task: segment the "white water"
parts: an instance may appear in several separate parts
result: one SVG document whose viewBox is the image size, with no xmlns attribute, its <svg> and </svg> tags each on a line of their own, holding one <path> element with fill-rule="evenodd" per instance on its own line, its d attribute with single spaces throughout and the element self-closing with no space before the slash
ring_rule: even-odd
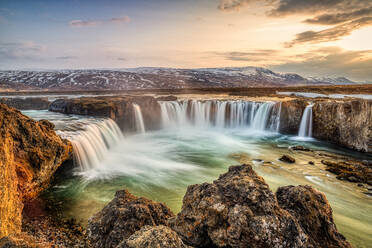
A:
<svg viewBox="0 0 372 248">
<path fill-rule="evenodd" d="M 73 146 L 74 162 L 84 171 L 95 168 L 99 168 L 101 166 L 101 162 L 104 160 L 107 155 L 109 149 L 115 146 L 123 137 L 121 131 L 117 125 L 112 119 L 106 119 L 99 122 L 90 124 L 85 127 L 82 131 L 77 131 L 69 138 Z"/>
<path fill-rule="evenodd" d="M 160 102 L 163 128 L 183 126 L 195 126 L 200 128 L 205 127 L 214 127 L 223 128 L 227 127 L 232 128 L 250 128 L 259 130 L 279 131 L 280 113 L 281 105 L 278 106 L 275 102 L 268 102 L 262 103 L 246 101 L 218 101 L 210 100 L 206 101 L 194 100 L 191 101 L 170 101 Z"/>
<path fill-rule="evenodd" d="M 141 133 L 145 133 L 145 125 L 143 119 L 142 112 L 140 106 L 137 104 L 133 104 L 134 113 L 135 117 L 135 123 L 137 132 Z"/>
<path fill-rule="evenodd" d="M 311 137 L 312 135 L 312 110 L 313 104 L 311 104 L 306 107 L 302 116 L 301 122 L 300 124 L 298 136 L 303 137 Z"/>
</svg>

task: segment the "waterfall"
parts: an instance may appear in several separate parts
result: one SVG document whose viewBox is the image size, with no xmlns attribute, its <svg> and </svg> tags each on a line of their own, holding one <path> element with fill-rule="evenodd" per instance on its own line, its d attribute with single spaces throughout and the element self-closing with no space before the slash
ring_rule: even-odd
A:
<svg viewBox="0 0 372 248">
<path fill-rule="evenodd" d="M 311 137 L 312 135 L 312 110 L 313 104 L 309 104 L 305 109 L 301 119 L 298 136 L 303 137 Z"/>
<path fill-rule="evenodd" d="M 270 117 L 270 113 L 275 103 L 273 102 L 266 102 L 262 104 L 261 104 L 258 109 L 254 117 L 253 122 L 251 126 L 254 129 L 261 130 L 265 130 L 267 126 L 269 117 Z"/>
<path fill-rule="evenodd" d="M 96 123 L 92 123 L 85 126 L 81 130 L 72 132 L 69 138 L 71 142 L 73 147 L 74 163 L 79 166 L 81 170 L 86 170 L 94 168 L 97 168 L 105 157 L 109 149 L 117 144 L 123 137 L 121 131 L 117 125 L 113 120 L 109 119 L 105 119 Z"/>
<path fill-rule="evenodd" d="M 133 104 L 135 119 L 135 123 L 137 132 L 141 133 L 145 133 L 145 127 L 144 123 L 141 109 L 139 105 L 134 103 Z"/>
<path fill-rule="evenodd" d="M 172 127 L 176 127 L 188 125 L 193 125 L 199 127 L 216 127 L 223 128 L 227 127 L 232 128 L 251 128 L 261 130 L 267 130 L 277 131 L 279 128 L 281 105 L 274 102 L 266 102 L 264 103 L 238 100 L 239 101 L 206 100 L 208 101 L 195 100 L 190 101 L 164 101 L 160 102 L 161 113 L 163 128 Z"/>
</svg>

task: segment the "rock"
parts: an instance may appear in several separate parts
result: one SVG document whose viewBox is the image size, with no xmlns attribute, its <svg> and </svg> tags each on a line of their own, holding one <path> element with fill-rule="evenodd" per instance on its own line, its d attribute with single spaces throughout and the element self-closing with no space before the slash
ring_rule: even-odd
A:
<svg viewBox="0 0 372 248">
<path fill-rule="evenodd" d="M 4 104 L 0 104 L 0 200 L 0 237 L 19 232 L 21 228 L 22 212 L 24 202 L 34 199 L 43 189 L 47 188 L 54 173 L 62 163 L 69 159 L 72 153 L 72 147 L 70 142 L 59 137 L 53 130 L 53 125 L 47 121 L 43 121 L 37 122 L 23 115 L 19 111 Z"/>
<path fill-rule="evenodd" d="M 291 150 L 298 151 L 310 151 L 312 150 L 303 146 L 292 146 L 288 148 Z"/>
<path fill-rule="evenodd" d="M 142 227 L 139 231 L 137 231 L 126 240 L 125 240 L 116 248 L 176 248 L 185 248 L 189 247 L 185 245 L 177 234 L 177 233 L 168 227 L 161 225 L 159 226 L 146 226 Z"/>
<path fill-rule="evenodd" d="M 286 101 L 282 102 L 280 116 L 280 120 L 279 131 L 280 133 L 289 134 L 297 134 L 299 129 L 300 124 L 302 115 L 304 110 L 308 103 L 304 100 L 300 99 L 296 99 L 294 100 Z"/>
<path fill-rule="evenodd" d="M 335 101 L 324 101 L 316 102 L 313 107 L 313 137 L 337 144 L 346 147 L 360 151 L 372 153 L 372 100 L 354 99 L 355 100 Z"/>
<path fill-rule="evenodd" d="M 151 130 L 158 129 L 161 125 L 161 111 L 160 106 L 155 98 L 151 96 L 118 96 L 114 97 L 86 97 L 71 99 L 58 99 L 51 103 L 49 107 L 50 111 L 58 112 L 68 114 L 72 114 L 87 115 L 101 117 L 107 117 L 113 119 L 124 132 L 131 132 L 136 131 L 136 126 L 133 105 L 134 103 L 140 106 L 144 121 L 146 130 Z"/>
<path fill-rule="evenodd" d="M 280 158 L 279 159 L 280 161 L 288 163 L 295 163 L 295 159 L 292 157 L 288 155 L 284 155 Z"/>
<path fill-rule="evenodd" d="M 356 161 L 349 162 L 345 161 L 339 161 L 341 162 L 335 161 L 323 160 L 321 161 L 325 166 L 326 164 L 326 170 L 331 172 L 337 175 L 337 178 L 341 180 L 346 180 L 351 182 L 360 183 L 365 183 L 371 185 L 372 185 L 372 167 Z"/>
<path fill-rule="evenodd" d="M 33 97 L 23 98 L 13 97 L 11 98 L 7 97 L 5 98 L 0 98 L 0 103 L 2 103 L 8 105 L 9 107 L 13 107 L 22 110 L 41 110 L 48 109 L 48 107 L 50 103 L 47 97 Z"/>
<path fill-rule="evenodd" d="M 281 187 L 277 190 L 276 195 L 279 205 L 297 219 L 298 222 L 308 237 L 311 244 L 315 247 L 352 247 L 346 240 L 344 236 L 338 232 L 334 223 L 332 215 L 332 210 L 324 194 L 309 186 L 284 186 L 286 187 Z"/>
<path fill-rule="evenodd" d="M 156 98 L 157 101 L 177 101 L 177 97 L 172 95 L 168 95 L 170 96 L 161 96 Z"/>
<path fill-rule="evenodd" d="M 126 189 L 121 191 L 117 191 L 114 199 L 99 212 L 90 219 L 88 225 L 88 232 L 91 242 L 94 247 L 115 247 L 134 233 L 146 225 L 154 226 L 159 225 L 167 225 L 167 219 L 175 215 L 162 203 L 157 203 L 142 197 L 139 198 L 132 195 Z"/>
<path fill-rule="evenodd" d="M 308 164 L 313 165 L 314 165 L 314 162 L 313 161 L 309 161 Z"/>
<path fill-rule="evenodd" d="M 302 230 L 295 218 L 285 210 L 281 209 L 274 194 L 270 191 L 269 187 L 264 181 L 262 177 L 257 176 L 250 165 L 231 166 L 228 172 L 222 175 L 211 184 L 207 183 L 189 186 L 183 200 L 183 204 L 181 212 L 174 218 L 169 221 L 171 228 L 177 232 L 185 244 L 197 247 L 304 247 L 309 247 L 308 239 L 306 235 Z"/>
</svg>

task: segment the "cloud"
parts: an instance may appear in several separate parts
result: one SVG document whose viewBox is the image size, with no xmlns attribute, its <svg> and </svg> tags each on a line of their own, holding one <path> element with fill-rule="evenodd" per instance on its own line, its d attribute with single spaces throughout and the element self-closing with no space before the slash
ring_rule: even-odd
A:
<svg viewBox="0 0 372 248">
<path fill-rule="evenodd" d="M 117 60 L 122 61 L 127 61 L 127 59 L 122 57 L 118 57 L 120 58 L 117 58 Z"/>
<path fill-rule="evenodd" d="M 345 36 L 349 35 L 355 30 L 362 28 L 362 27 L 372 25 L 372 17 L 362 17 L 362 18 L 338 25 L 334 26 L 334 27 L 319 31 L 308 31 L 300 33 L 296 35 L 295 39 L 290 42 L 285 43 L 285 47 L 291 47 L 297 44 L 306 43 L 318 43 L 338 40 Z"/>
<path fill-rule="evenodd" d="M 260 50 L 248 51 L 241 52 L 241 51 L 221 52 L 211 52 L 208 54 L 212 55 L 222 57 L 227 60 L 234 61 L 244 61 L 248 62 L 255 61 L 259 61 L 261 62 L 265 60 L 271 60 L 274 55 L 278 54 L 278 50 L 264 49 L 258 49 Z"/>
<path fill-rule="evenodd" d="M 332 14 L 325 14 L 317 16 L 313 18 L 306 19 L 304 22 L 307 23 L 312 24 L 331 25 L 338 24 L 352 20 L 356 19 L 361 17 L 372 16 L 372 7 L 369 8 L 361 9 L 349 12 L 338 13 Z"/>
<path fill-rule="evenodd" d="M 255 2 L 255 0 L 221 0 L 219 6 L 218 4 L 218 9 L 222 10 L 223 11 L 235 11 L 239 10 L 244 6 L 249 4 L 253 2 Z"/>
<path fill-rule="evenodd" d="M 46 47 L 41 45 L 35 44 L 34 42 L 30 41 L 24 41 L 22 42 L 14 42 L 0 43 L 0 57 L 8 59 L 33 59 L 40 58 L 40 55 L 44 53 L 46 51 Z"/>
<path fill-rule="evenodd" d="M 122 24 L 130 22 L 130 20 L 129 16 L 123 16 L 121 17 L 114 17 L 109 19 L 101 20 L 71 20 L 68 24 L 72 27 L 82 28 L 80 27 L 93 27 L 98 26 L 104 24 Z"/>
<path fill-rule="evenodd" d="M 59 56 L 61 57 L 56 57 L 57 60 L 67 60 L 76 59 L 79 57 L 73 56 Z"/>
<path fill-rule="evenodd" d="M 300 61 L 290 61 L 276 65 L 270 66 L 271 69 L 286 72 L 294 72 L 308 76 L 342 76 L 350 78 L 353 80 L 366 81 L 372 81 L 372 50 L 352 51 L 344 50 L 337 47 L 329 47 L 325 48 L 309 51 L 307 57 Z"/>
</svg>

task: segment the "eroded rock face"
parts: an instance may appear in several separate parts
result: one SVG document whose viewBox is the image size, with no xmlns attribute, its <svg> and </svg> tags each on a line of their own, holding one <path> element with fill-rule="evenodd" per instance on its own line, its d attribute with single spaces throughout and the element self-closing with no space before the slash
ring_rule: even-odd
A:
<svg viewBox="0 0 372 248">
<path fill-rule="evenodd" d="M 66 160 L 70 158 L 72 147 L 70 143 L 66 140 L 61 139 L 53 130 L 54 124 L 44 120 L 37 122 L 21 114 L 18 110 L 11 108 L 4 104 L 0 104 L 0 200 L 0 237 L 20 231 L 22 216 L 23 202 L 28 201 L 36 197 L 41 191 L 47 187 L 52 176 L 59 166 Z"/>
<path fill-rule="evenodd" d="M 305 101 L 301 99 L 296 99 L 294 100 L 286 101 L 282 102 L 280 117 L 280 124 L 279 129 L 280 133 L 289 134 L 297 134 L 299 129 L 303 112 L 307 105 L 307 101 Z"/>
<path fill-rule="evenodd" d="M 310 186 L 285 186 L 278 189 L 276 193 L 277 199 L 280 206 L 294 216 L 308 237 L 311 244 L 315 247 L 352 247 L 346 240 L 344 236 L 338 232 L 334 223 L 332 215 L 332 210 L 324 194 L 314 189 Z"/>
<path fill-rule="evenodd" d="M 273 194 L 264 180 L 255 173 L 250 165 L 231 166 L 228 171 L 211 184 L 207 183 L 189 186 L 183 201 L 182 211 L 175 217 L 170 220 L 170 225 L 178 234 L 186 244 L 198 247 L 322 247 L 351 247 L 342 235 L 338 233 L 332 218 L 332 211 L 324 195 L 308 186 L 295 186 L 282 187 L 277 193 L 277 197 Z"/>
<path fill-rule="evenodd" d="M 47 110 L 50 103 L 47 97 L 30 97 L 28 98 L 0 98 L 0 103 L 7 104 L 8 106 L 16 108 L 22 110 Z"/>
<path fill-rule="evenodd" d="M 136 126 L 133 105 L 134 103 L 139 105 L 141 109 L 146 129 L 149 130 L 158 129 L 161 124 L 161 113 L 160 106 L 155 98 L 150 96 L 124 96 L 122 97 L 85 97 L 73 99 L 60 99 L 56 100 L 50 104 L 49 109 L 50 111 L 59 112 L 67 114 L 74 114 L 87 115 L 101 117 L 108 117 L 114 120 L 124 132 L 134 132 Z"/>
<path fill-rule="evenodd" d="M 274 194 L 270 191 L 269 187 L 264 181 L 262 177 L 257 176 L 250 165 L 231 166 L 228 172 L 220 176 L 219 179 L 210 184 L 206 183 L 198 185 L 189 186 L 185 195 L 181 212 L 175 218 L 170 221 L 172 227 L 180 236 L 186 244 L 198 247 L 247 247 L 248 244 L 251 247 L 310 247 L 307 236 L 302 230 L 295 218 L 279 206 Z"/>
<path fill-rule="evenodd" d="M 372 185 L 372 167 L 371 165 L 367 163 L 363 163 L 356 161 L 349 161 L 351 162 L 343 161 L 336 161 L 322 160 L 321 162 L 328 167 L 325 169 L 337 175 L 337 179 L 344 180 L 351 182 L 366 183 L 370 185 Z"/>
<path fill-rule="evenodd" d="M 154 202 L 145 198 L 139 198 L 132 195 L 127 190 L 117 191 L 114 199 L 99 212 L 89 220 L 88 229 L 89 235 L 91 242 L 94 247 L 116 247 L 124 240 L 130 237 L 134 233 L 139 230 L 144 226 L 148 225 L 152 226 L 163 225 L 167 225 L 168 218 L 174 216 L 170 209 L 163 204 Z"/>
<path fill-rule="evenodd" d="M 163 225 L 158 226 L 146 226 L 142 227 L 139 231 L 137 231 L 126 240 L 123 241 L 117 248 L 164 248 L 162 247 L 171 248 L 185 248 L 189 247 L 185 245 L 177 234 L 177 233 L 168 227 Z"/>
<path fill-rule="evenodd" d="M 321 101 L 314 104 L 313 109 L 313 136 L 320 139 L 353 149 L 366 152 L 372 152 L 372 101 L 370 100 L 354 99 L 356 100 L 340 101 Z"/>
</svg>

